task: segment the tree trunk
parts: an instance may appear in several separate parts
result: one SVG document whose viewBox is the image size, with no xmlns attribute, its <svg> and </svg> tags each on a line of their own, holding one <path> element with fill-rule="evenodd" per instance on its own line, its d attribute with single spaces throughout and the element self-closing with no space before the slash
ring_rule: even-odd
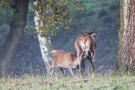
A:
<svg viewBox="0 0 135 90">
<path fill-rule="evenodd" d="M 13 19 L 10 25 L 11 27 L 8 37 L 7 37 L 5 42 L 1 48 L 0 53 L 0 76 L 7 76 L 11 66 L 11 64 L 14 58 L 21 43 L 22 39 L 24 35 L 24 33 L 26 22 L 28 7 L 28 1 L 30 0 L 16 0 L 15 9 L 15 10 L 14 14 Z"/>
<path fill-rule="evenodd" d="M 37 36 L 39 41 L 40 47 L 42 58 L 44 60 L 46 67 L 47 71 L 48 71 L 50 66 L 49 62 L 51 61 L 51 52 L 52 48 L 51 41 L 49 36 L 47 37 L 48 36 L 44 37 L 46 36 L 42 36 L 42 32 L 40 31 L 43 31 L 38 28 L 43 26 L 42 25 L 42 23 L 43 25 L 42 20 L 39 20 L 40 15 L 38 14 L 42 11 L 39 11 L 35 10 L 35 14 L 34 19 L 35 23 L 35 27 L 38 33 Z M 38 3 L 38 1 L 34 2 L 34 5 L 37 5 Z M 38 22 L 40 21 L 40 23 Z"/>
<path fill-rule="evenodd" d="M 118 52 L 117 61 L 114 73 L 117 74 L 123 74 L 128 72 L 129 73 L 130 71 L 130 74 L 135 74 L 135 22 L 134 24 L 135 20 L 135 1 L 133 0 L 120 0 L 120 21 L 119 36 L 118 35 L 119 40 L 117 41 L 119 41 L 118 46 Z"/>
</svg>

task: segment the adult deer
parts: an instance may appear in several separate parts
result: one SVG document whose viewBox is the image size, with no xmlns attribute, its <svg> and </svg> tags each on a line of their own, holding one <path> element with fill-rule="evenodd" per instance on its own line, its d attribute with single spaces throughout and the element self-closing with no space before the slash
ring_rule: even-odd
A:
<svg viewBox="0 0 135 90">
<path fill-rule="evenodd" d="M 77 54 L 77 57 L 79 61 L 79 71 L 82 76 L 82 62 L 86 59 L 88 59 L 90 62 L 90 67 L 92 72 L 95 72 L 94 67 L 94 60 L 96 49 L 96 41 L 94 37 L 96 35 L 97 31 L 97 30 L 93 32 L 88 33 L 90 32 L 83 32 L 83 34 L 79 35 L 76 40 L 74 44 Z"/>
</svg>

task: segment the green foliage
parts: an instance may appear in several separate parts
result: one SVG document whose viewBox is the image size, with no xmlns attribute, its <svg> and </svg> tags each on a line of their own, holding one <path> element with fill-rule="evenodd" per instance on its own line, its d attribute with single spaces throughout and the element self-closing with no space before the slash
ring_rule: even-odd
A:
<svg viewBox="0 0 135 90">
<path fill-rule="evenodd" d="M 71 22 L 72 18 L 73 15 L 76 10 L 84 10 L 81 5 L 80 2 L 79 2 L 76 0 L 56 0 L 58 1 L 52 0 L 48 0 L 46 1 L 38 1 L 36 6 L 35 4 L 34 7 L 40 14 L 39 27 L 40 31 L 41 29 L 42 34 L 46 35 L 50 34 L 48 35 L 53 35 L 51 36 L 58 34 L 56 33 L 63 29 L 68 30 L 71 28 L 67 25 Z"/>
<path fill-rule="evenodd" d="M 0 25 L 7 24 L 9 24 L 11 22 L 13 15 L 14 9 L 12 9 L 9 5 L 9 3 L 13 3 L 13 0 L 4 0 L 0 1 L 0 12 L 1 10 L 0 15 Z"/>
<path fill-rule="evenodd" d="M 3 9 L 4 8 L 8 7 L 8 0 L 2 0 L 0 1 L 0 5 Z"/>
<path fill-rule="evenodd" d="M 30 12 L 34 12 L 33 14 L 35 14 L 35 9 L 36 10 L 39 12 L 39 16 L 40 20 L 38 21 L 39 23 L 39 30 L 41 31 L 43 35 L 51 35 L 53 36 L 57 34 L 58 31 L 59 33 L 62 29 L 69 30 L 70 28 L 68 24 L 70 23 L 73 17 L 74 12 L 78 10 L 83 11 L 84 9 L 83 7 L 82 9 L 81 3 L 79 1 L 75 0 L 44 0 L 46 1 L 42 0 L 38 0 L 36 5 L 31 4 L 35 1 L 31 2 L 29 2 L 29 10 L 28 14 Z M 4 22 L 10 23 L 13 15 L 13 9 L 15 8 L 13 8 L 16 3 L 15 0 L 2 0 L 0 3 L 0 7 L 1 11 L 3 11 L 4 12 L 0 13 L 1 16 L 4 16 L 4 18 L 0 18 L 0 22 L 1 24 L 6 23 Z M 27 25 L 26 29 L 27 28 L 31 28 L 32 27 Z M 42 25 L 40 25 L 41 24 L 42 22 Z"/>
</svg>

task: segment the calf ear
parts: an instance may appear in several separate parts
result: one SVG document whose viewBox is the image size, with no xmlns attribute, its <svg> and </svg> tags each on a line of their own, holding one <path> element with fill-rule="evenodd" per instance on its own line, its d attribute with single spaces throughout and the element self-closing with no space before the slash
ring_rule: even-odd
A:
<svg viewBox="0 0 135 90">
<path fill-rule="evenodd" d="M 51 52 L 53 55 L 56 51 L 57 50 L 52 50 Z"/>
</svg>

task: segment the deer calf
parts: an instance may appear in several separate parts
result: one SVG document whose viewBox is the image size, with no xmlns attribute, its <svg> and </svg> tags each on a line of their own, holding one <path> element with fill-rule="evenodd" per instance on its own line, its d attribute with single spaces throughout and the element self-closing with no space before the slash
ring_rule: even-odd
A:
<svg viewBox="0 0 135 90">
<path fill-rule="evenodd" d="M 90 71 L 95 72 L 94 67 L 94 60 L 96 49 L 96 42 L 94 37 L 97 32 L 97 31 L 93 32 L 90 33 L 88 32 L 83 32 L 83 34 L 77 37 L 77 38 L 74 44 L 77 54 L 77 56 L 79 63 L 79 71 L 81 74 L 82 76 L 82 67 L 81 66 L 83 65 L 81 65 L 84 60 L 87 59 L 89 60 L 91 64 L 90 63 L 91 69 L 92 70 Z"/>
<path fill-rule="evenodd" d="M 49 69 L 49 74 L 53 68 L 60 67 L 61 72 L 64 74 L 63 69 L 63 68 L 67 68 L 73 77 L 74 75 L 72 70 L 76 68 L 77 68 L 78 64 L 79 66 L 79 61 L 77 60 L 77 56 L 73 53 L 69 52 L 67 53 L 61 50 L 53 50 L 52 53 L 53 53 L 52 60 L 52 64 Z"/>
</svg>

